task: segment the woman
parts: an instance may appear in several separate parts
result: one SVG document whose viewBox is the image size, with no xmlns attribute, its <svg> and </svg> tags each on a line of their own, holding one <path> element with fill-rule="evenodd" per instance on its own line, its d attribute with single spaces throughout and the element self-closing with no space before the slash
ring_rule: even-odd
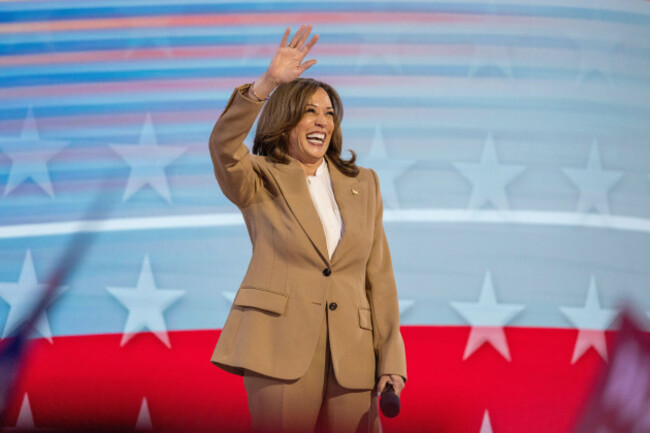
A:
<svg viewBox="0 0 650 433">
<path fill-rule="evenodd" d="M 266 72 L 252 84 L 236 88 L 210 136 L 210 150 L 216 177 L 225 195 L 241 209 L 253 246 L 253 255 L 211 360 L 224 370 L 244 376 L 254 431 L 309 432 L 322 425 L 330 432 L 378 431 L 377 395 L 389 383 L 399 396 L 406 379 L 405 352 L 399 329 L 399 310 L 390 255 L 382 223 L 382 204 L 377 176 L 372 170 L 356 167 L 354 152 L 350 160 L 342 159 L 340 122 L 343 112 L 339 96 L 330 85 L 298 77 L 317 60 L 302 61 L 318 38 L 317 34 L 307 43 L 312 26 L 302 26 L 288 44 L 288 28 Z M 243 142 L 263 106 L 251 155 Z"/>
</svg>

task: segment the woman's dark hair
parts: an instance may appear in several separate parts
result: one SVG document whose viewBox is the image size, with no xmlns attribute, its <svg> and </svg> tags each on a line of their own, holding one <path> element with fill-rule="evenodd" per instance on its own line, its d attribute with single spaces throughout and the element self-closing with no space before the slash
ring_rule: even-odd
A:
<svg viewBox="0 0 650 433">
<path fill-rule="evenodd" d="M 253 146 L 253 154 L 265 156 L 273 162 L 286 164 L 290 162 L 288 155 L 288 141 L 291 131 L 300 121 L 311 96 L 320 88 L 324 89 L 331 101 L 334 112 L 334 127 L 328 149 L 326 154 L 342 173 L 353 178 L 358 175 L 359 169 L 355 163 L 357 155 L 351 150 L 352 157 L 348 160 L 341 159 L 342 143 L 342 137 L 340 125 L 343 115 L 343 108 L 341 100 L 337 92 L 328 84 L 309 78 L 300 78 L 278 86 L 265 104 L 259 118 Z"/>
</svg>

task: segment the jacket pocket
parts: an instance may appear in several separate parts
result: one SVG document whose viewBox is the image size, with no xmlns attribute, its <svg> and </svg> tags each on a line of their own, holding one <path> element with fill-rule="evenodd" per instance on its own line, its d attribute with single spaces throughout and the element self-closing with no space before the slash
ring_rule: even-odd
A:
<svg viewBox="0 0 650 433">
<path fill-rule="evenodd" d="M 373 329 L 370 309 L 361 308 L 357 311 L 359 312 L 359 326 L 364 329 L 371 330 Z"/>
<path fill-rule="evenodd" d="M 234 301 L 234 305 L 245 307 L 250 307 L 259 309 L 280 315 L 284 312 L 287 300 L 287 295 L 250 287 L 241 287 L 238 292 Z"/>
</svg>

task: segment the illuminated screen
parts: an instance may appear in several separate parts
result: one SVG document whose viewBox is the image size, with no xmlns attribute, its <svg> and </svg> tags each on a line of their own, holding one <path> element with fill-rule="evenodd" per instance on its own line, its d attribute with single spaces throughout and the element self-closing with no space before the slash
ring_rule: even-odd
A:
<svg viewBox="0 0 650 433">
<path fill-rule="evenodd" d="M 6 423 L 10 426 L 44 427 L 112 425 L 200 431 L 222 427 L 246 432 L 249 422 L 242 380 L 210 365 L 209 358 L 251 257 L 251 243 L 240 213 L 218 189 L 208 151 L 209 133 L 235 87 L 254 80 L 264 71 L 286 27 L 310 22 L 321 38 L 308 56 L 319 62 L 304 74 L 336 87 L 344 103 L 343 143 L 358 154 L 358 163 L 378 172 L 384 204 L 384 222 L 394 265 L 410 379 L 402 397 L 403 415 L 383 423 L 386 431 L 428 431 L 462 433 L 569 432 L 598 369 L 607 363 L 615 314 L 625 299 L 645 315 L 650 309 L 650 5 L 644 1 L 505 0 L 501 2 L 384 1 L 312 2 L 167 0 L 29 1 L 0 2 L 0 337 L 9 337 L 26 315 L 75 232 L 93 232 L 92 243 L 63 289 L 36 324 L 27 370 Z"/>
</svg>

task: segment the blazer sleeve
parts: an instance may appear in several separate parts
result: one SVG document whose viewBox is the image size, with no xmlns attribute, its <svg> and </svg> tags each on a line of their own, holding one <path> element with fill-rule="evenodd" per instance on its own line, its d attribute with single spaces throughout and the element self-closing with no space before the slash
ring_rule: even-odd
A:
<svg viewBox="0 0 650 433">
<path fill-rule="evenodd" d="M 236 205 L 241 208 L 245 207 L 250 203 L 262 186 L 262 181 L 255 172 L 250 152 L 243 142 L 252 127 L 259 112 L 265 102 L 255 102 L 245 96 L 251 84 L 246 84 L 235 89 L 221 115 L 213 128 L 209 141 L 209 147 L 216 178 L 225 196 Z"/>
<path fill-rule="evenodd" d="M 377 358 L 377 375 L 396 374 L 407 380 L 405 348 L 400 331 L 398 298 L 390 253 L 383 225 L 383 207 L 378 177 L 375 172 L 371 170 L 375 183 L 377 208 L 374 223 L 373 243 L 366 267 L 366 290 L 373 314 L 374 345 Z"/>
</svg>

